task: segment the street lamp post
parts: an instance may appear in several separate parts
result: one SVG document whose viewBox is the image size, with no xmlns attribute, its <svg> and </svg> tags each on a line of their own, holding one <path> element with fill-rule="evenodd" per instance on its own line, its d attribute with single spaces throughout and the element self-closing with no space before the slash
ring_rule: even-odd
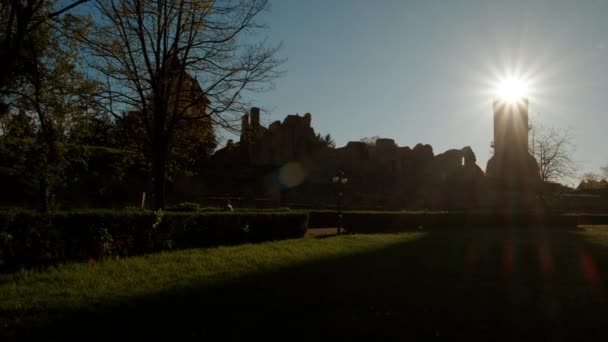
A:
<svg viewBox="0 0 608 342">
<path fill-rule="evenodd" d="M 341 209 L 342 203 L 342 198 L 343 194 L 342 192 L 344 185 L 348 182 L 348 178 L 346 178 L 343 171 L 340 171 L 338 175 L 332 177 L 332 183 L 336 184 L 337 198 L 337 209 L 338 213 L 337 232 L 339 234 L 344 231 L 343 222 L 343 217 Z"/>
</svg>

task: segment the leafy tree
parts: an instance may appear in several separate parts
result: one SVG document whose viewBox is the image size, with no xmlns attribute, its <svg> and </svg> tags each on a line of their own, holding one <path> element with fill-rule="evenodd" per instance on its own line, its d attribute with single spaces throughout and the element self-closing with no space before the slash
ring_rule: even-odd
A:
<svg viewBox="0 0 608 342">
<path fill-rule="evenodd" d="M 179 169 L 182 173 L 197 174 L 202 167 L 203 163 L 210 157 L 217 145 L 217 139 L 212 126 L 208 120 L 200 119 L 183 121 L 175 127 L 174 138 L 170 151 L 171 159 L 176 160 L 173 164 L 175 169 Z"/>
<path fill-rule="evenodd" d="M 4 88 L 12 83 L 14 77 L 26 73 L 30 73 L 34 71 L 31 63 L 34 58 L 32 54 L 32 45 L 37 44 L 37 37 L 40 31 L 50 21 L 55 19 L 79 5 L 89 0 L 80 0 L 68 2 L 61 2 L 60 6 L 56 0 L 0 0 L 0 89 Z"/>
<path fill-rule="evenodd" d="M 550 128 L 545 127 L 539 124 L 530 124 L 529 141 L 529 152 L 536 160 L 539 165 L 541 180 L 544 182 L 549 182 L 568 181 L 576 177 L 576 165 L 572 157 L 574 151 L 574 147 L 571 134 L 567 131 Z"/>
<path fill-rule="evenodd" d="M 119 130 L 117 125 L 107 113 L 103 112 L 90 112 L 78 117 L 73 123 L 71 129 L 67 138 L 70 143 L 82 144 L 92 146 L 100 146 L 125 149 L 127 147 L 123 144 L 119 144 L 117 139 Z"/>
<path fill-rule="evenodd" d="M 198 1 L 164 0 L 100 0 L 96 2 L 100 15 L 100 23 L 96 27 L 91 38 L 81 36 L 88 44 L 95 59 L 90 63 L 103 77 L 107 86 L 103 97 L 108 111 L 119 118 L 129 114 L 143 130 L 145 137 L 143 144 L 152 164 L 153 208 L 162 208 L 165 204 L 165 190 L 171 153 L 176 140 L 176 127 L 186 120 L 206 119 L 215 125 L 234 130 L 239 121 L 235 114 L 244 112 L 251 104 L 245 100 L 246 91 L 265 91 L 280 73 L 276 70 L 281 61 L 275 57 L 279 47 L 266 47 L 264 42 L 252 42 L 252 33 L 262 28 L 254 19 L 268 7 L 268 0 L 204 0 Z M 198 86 L 201 91 L 192 96 L 192 86 Z"/>
<path fill-rule="evenodd" d="M 6 115 L 2 121 L 2 128 L 4 136 L 8 137 L 21 138 L 33 138 L 35 135 L 35 126 L 32 118 L 28 116 L 25 110 L 21 109 L 14 113 L 10 113 Z"/>
<path fill-rule="evenodd" d="M 175 126 L 173 133 L 173 140 L 169 150 L 169 156 L 167 164 L 167 173 L 169 177 L 176 173 L 191 175 L 196 174 L 202 169 L 203 162 L 208 159 L 217 145 L 216 137 L 212 126 L 210 122 L 204 118 L 193 118 L 195 119 L 183 120 Z M 147 138 L 145 130 L 140 121 L 140 113 L 132 112 L 124 115 L 117 121 L 115 127 L 113 127 L 111 136 L 120 148 L 129 150 L 135 152 L 143 153 L 142 149 L 142 144 Z"/>
<path fill-rule="evenodd" d="M 50 3 L 41 3 L 42 8 L 36 10 L 40 18 L 35 30 L 28 33 L 29 43 L 25 48 L 29 57 L 29 70 L 1 92 L 11 107 L 20 109 L 17 117 L 28 116 L 35 124 L 35 137 L 37 145 L 32 148 L 30 157 L 36 160 L 28 160 L 26 164 L 35 163 L 35 167 L 25 166 L 24 170 L 39 184 L 40 198 L 40 209 L 46 211 L 49 207 L 49 201 L 55 186 L 62 182 L 67 161 L 65 160 L 61 143 L 65 141 L 78 117 L 82 117 L 88 106 L 94 105 L 94 96 L 97 86 L 96 82 L 88 80 L 78 68 L 79 60 L 77 41 L 65 34 L 65 31 L 85 33 L 90 21 L 67 14 L 60 17 L 54 16 L 53 20 L 48 18 L 54 13 Z"/>
<path fill-rule="evenodd" d="M 317 141 L 324 146 L 331 148 L 335 148 L 336 145 L 334 140 L 329 133 L 324 136 L 319 133 L 317 133 L 316 136 Z"/>
</svg>

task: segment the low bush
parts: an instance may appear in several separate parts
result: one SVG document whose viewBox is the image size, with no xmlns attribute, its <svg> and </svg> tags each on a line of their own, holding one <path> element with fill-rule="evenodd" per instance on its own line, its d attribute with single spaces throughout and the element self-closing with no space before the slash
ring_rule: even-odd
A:
<svg viewBox="0 0 608 342">
<path fill-rule="evenodd" d="M 193 202 L 183 202 L 178 204 L 170 206 L 165 209 L 166 211 L 179 212 L 191 212 L 198 211 L 205 212 L 209 212 L 228 211 L 223 207 L 214 207 L 210 206 L 202 207 L 199 203 Z M 239 207 L 233 209 L 234 212 L 270 212 L 274 213 L 279 212 L 291 212 L 292 210 L 286 207 L 270 208 L 237 208 Z M 295 211 L 301 211 L 300 209 Z"/>
<path fill-rule="evenodd" d="M 62 261 L 120 255 L 136 255 L 160 250 L 216 246 L 303 237 L 306 231 L 308 218 L 307 214 L 299 212 L 293 213 L 245 213 L 207 212 L 186 213 L 139 211 L 96 211 L 61 212 L 45 214 L 27 211 L 10 211 L 0 212 L 0 259 L 6 267 L 31 266 L 42 265 Z"/>
<path fill-rule="evenodd" d="M 170 206 L 166 208 L 167 211 L 186 212 L 192 212 L 200 210 L 201 208 L 199 204 L 194 202 L 184 202 L 171 206 Z"/>
<path fill-rule="evenodd" d="M 337 211 L 333 210 L 321 210 L 317 211 L 309 211 L 309 228 L 317 228 L 336 227 L 338 220 L 338 215 Z"/>
</svg>

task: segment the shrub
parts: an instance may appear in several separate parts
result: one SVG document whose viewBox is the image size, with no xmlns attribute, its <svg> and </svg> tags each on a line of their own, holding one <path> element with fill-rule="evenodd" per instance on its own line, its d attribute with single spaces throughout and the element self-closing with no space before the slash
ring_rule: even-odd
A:
<svg viewBox="0 0 608 342">
<path fill-rule="evenodd" d="M 308 218 L 306 213 L 254 213 L 198 212 L 194 213 L 137 211 L 99 211 L 62 212 L 43 214 L 27 211 L 16 211 L 0 212 L 0 256 L 6 264 L 13 266 L 32 266 L 77 259 L 95 258 L 99 259 L 110 256 L 141 254 L 171 248 L 191 248 L 265 241 L 303 237 L 306 231 Z"/>
</svg>

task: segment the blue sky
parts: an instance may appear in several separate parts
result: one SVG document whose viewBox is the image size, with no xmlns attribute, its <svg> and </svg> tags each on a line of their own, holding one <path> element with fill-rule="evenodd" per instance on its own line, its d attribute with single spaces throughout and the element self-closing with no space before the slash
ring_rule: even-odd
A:
<svg viewBox="0 0 608 342">
<path fill-rule="evenodd" d="M 277 81 L 275 90 L 255 96 L 255 103 L 269 110 L 263 117 L 265 123 L 283 119 L 286 114 L 311 112 L 316 132 L 332 134 L 340 147 L 349 141 L 376 135 L 392 138 L 401 146 L 412 146 L 420 142 L 431 144 L 436 154 L 451 148 L 472 147 L 483 170 L 489 156 L 492 137 L 492 85 L 499 78 L 510 73 L 520 74 L 531 81 L 530 115 L 538 122 L 571 132 L 576 148 L 575 158 L 581 172 L 596 171 L 608 162 L 608 145 L 606 105 L 608 92 L 608 21 L 604 18 L 608 10 L 608 1 L 490 1 L 443 1 L 281 0 L 272 2 L 271 11 L 259 18 L 270 27 L 262 33 L 272 42 L 283 41 L 282 56 L 287 57 L 285 76 Z"/>
</svg>

